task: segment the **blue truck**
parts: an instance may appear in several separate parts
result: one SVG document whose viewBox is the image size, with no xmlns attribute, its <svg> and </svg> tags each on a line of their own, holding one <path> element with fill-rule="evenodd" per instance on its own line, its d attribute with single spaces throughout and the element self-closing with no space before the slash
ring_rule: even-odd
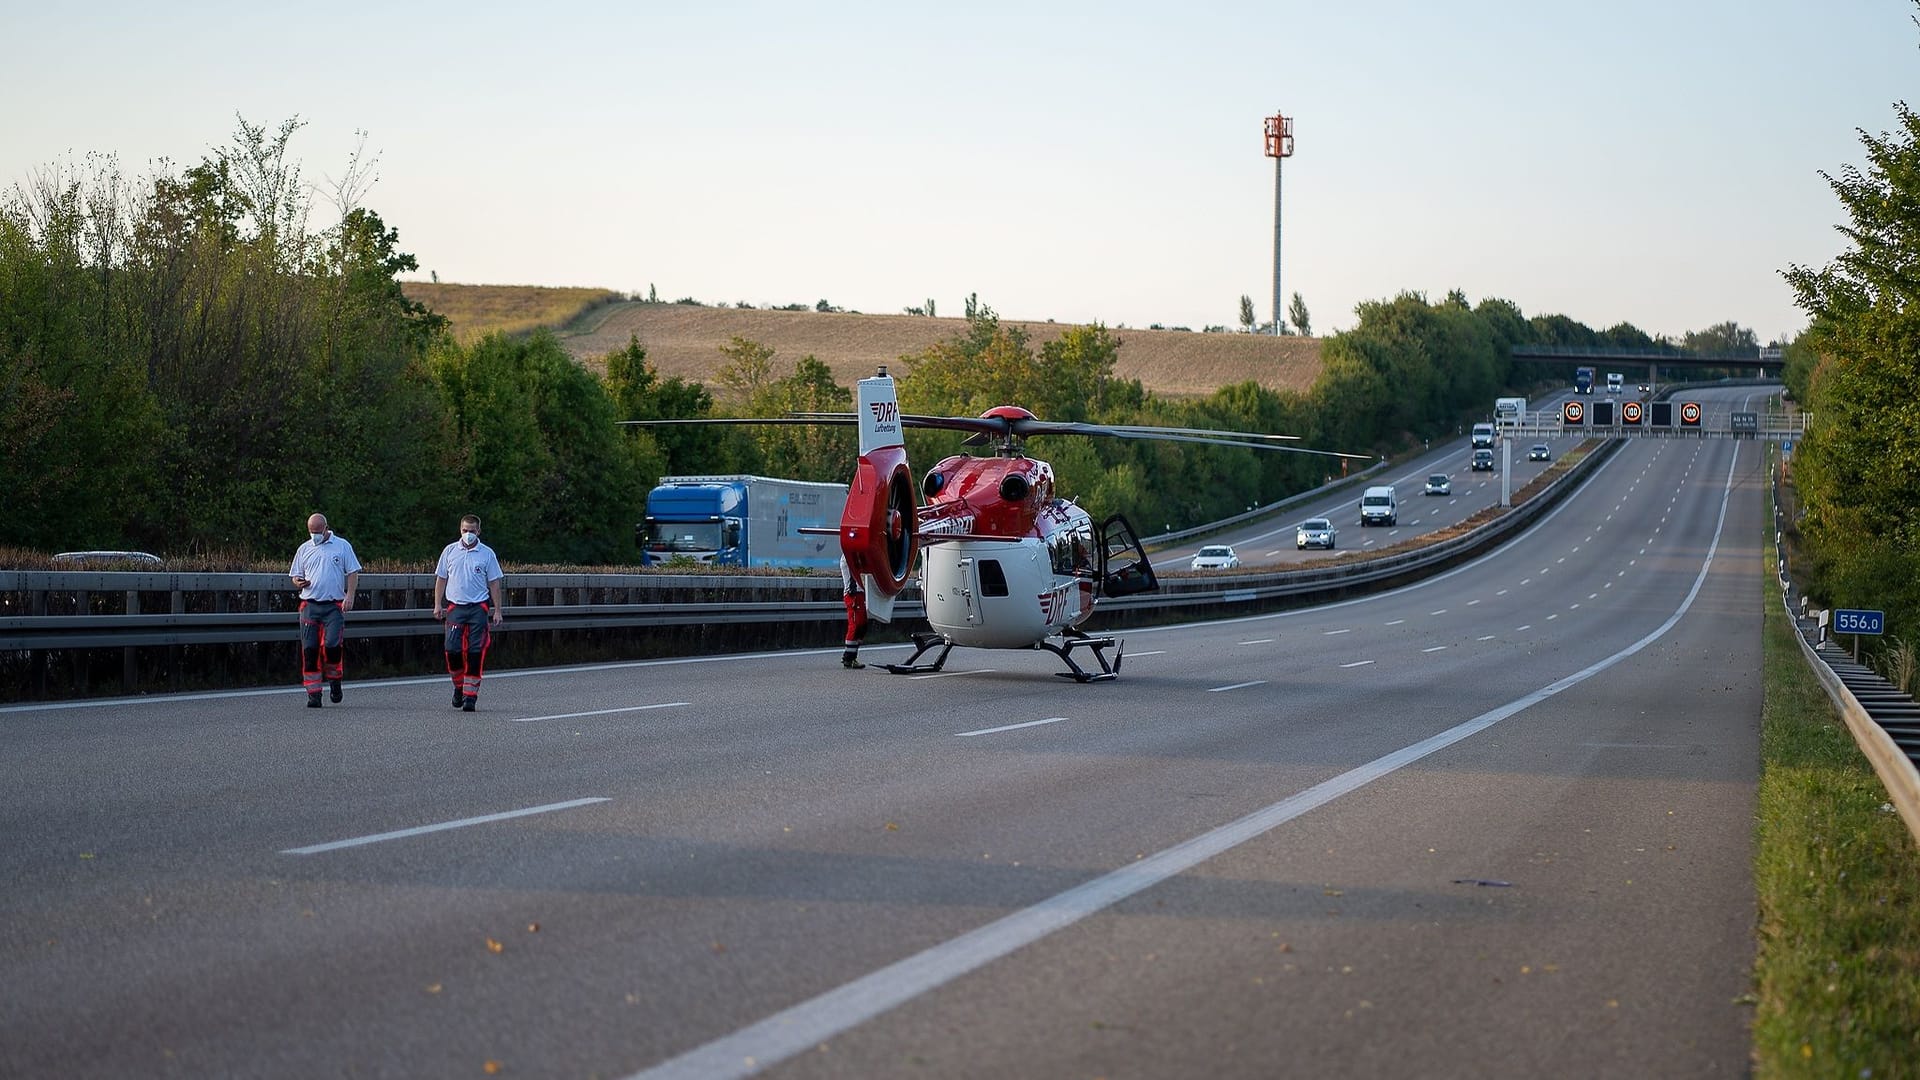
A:
<svg viewBox="0 0 1920 1080">
<path fill-rule="evenodd" d="M 835 535 L 807 535 L 798 531 L 804 527 L 838 529 L 849 489 L 846 484 L 822 483 L 746 475 L 663 477 L 647 498 L 645 518 L 635 531 L 645 565 L 658 565 L 679 557 L 703 564 L 751 567 L 835 568 L 841 551 Z"/>
<path fill-rule="evenodd" d="M 1588 366 L 1576 367 L 1574 378 L 1574 389 L 1577 394 L 1593 394 L 1594 388 L 1595 368 Z"/>
</svg>

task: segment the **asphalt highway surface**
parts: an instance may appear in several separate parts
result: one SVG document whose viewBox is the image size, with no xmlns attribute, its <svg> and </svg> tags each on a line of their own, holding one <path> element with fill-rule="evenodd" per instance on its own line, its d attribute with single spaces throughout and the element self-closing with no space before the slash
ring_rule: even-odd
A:
<svg viewBox="0 0 1920 1080">
<path fill-rule="evenodd" d="M 835 650 L 490 673 L 474 714 L 450 710 L 446 678 L 348 682 L 344 703 L 306 710 L 291 661 L 288 688 L 1 708 L 0 1076 L 1122 1077 L 1328 1075 L 1688 1077 L 1745 1073 L 1754 923 L 1751 844 L 1758 738 L 1764 468 L 1757 444 L 1721 440 L 1645 440 L 1624 448 L 1546 519 L 1495 553 L 1393 593 L 1268 616 L 1129 632 L 1119 680 L 1077 686 L 1045 652 L 959 650 L 933 678 L 841 669 Z"/>
</svg>

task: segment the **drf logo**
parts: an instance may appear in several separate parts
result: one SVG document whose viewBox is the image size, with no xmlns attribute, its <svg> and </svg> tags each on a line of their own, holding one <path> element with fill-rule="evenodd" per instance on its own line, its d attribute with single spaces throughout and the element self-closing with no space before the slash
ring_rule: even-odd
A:
<svg viewBox="0 0 1920 1080">
<path fill-rule="evenodd" d="M 897 401 L 884 401 L 882 402 L 871 402 L 869 406 L 876 424 L 885 425 L 897 422 L 899 415 Z"/>
</svg>

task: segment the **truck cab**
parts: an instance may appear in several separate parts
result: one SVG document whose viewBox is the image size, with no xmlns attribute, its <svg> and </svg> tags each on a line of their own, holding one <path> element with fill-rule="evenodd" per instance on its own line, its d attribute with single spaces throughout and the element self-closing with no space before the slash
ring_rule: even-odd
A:
<svg viewBox="0 0 1920 1080">
<path fill-rule="evenodd" d="M 1622 394 L 1624 387 L 1623 374 L 1615 372 L 1609 372 L 1606 377 L 1606 393 L 1611 394 Z"/>
</svg>

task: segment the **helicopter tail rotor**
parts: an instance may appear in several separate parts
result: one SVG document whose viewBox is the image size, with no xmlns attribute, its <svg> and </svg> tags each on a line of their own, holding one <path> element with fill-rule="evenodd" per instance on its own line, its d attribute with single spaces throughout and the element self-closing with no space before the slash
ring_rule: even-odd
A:
<svg viewBox="0 0 1920 1080">
<path fill-rule="evenodd" d="M 860 455 L 840 526 L 841 547 L 851 570 L 867 583 L 869 614 L 888 622 L 892 600 L 910 580 L 918 547 L 917 495 L 909 468 L 893 379 L 883 372 L 859 383 L 857 421 L 860 426 Z"/>
</svg>

